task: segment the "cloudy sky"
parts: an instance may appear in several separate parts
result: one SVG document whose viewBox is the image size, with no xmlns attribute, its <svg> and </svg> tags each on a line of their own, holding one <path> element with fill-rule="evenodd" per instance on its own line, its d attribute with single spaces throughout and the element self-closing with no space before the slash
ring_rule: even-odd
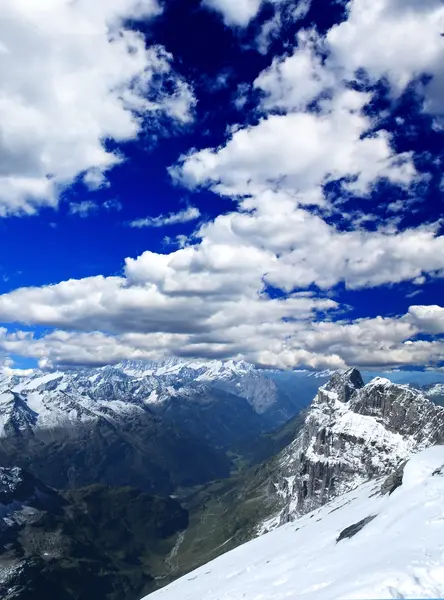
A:
<svg viewBox="0 0 444 600">
<path fill-rule="evenodd" d="M 17 367 L 109 364 L 128 358 L 153 359 L 164 357 L 241 358 L 266 367 L 323 369 L 355 365 L 366 368 L 442 368 L 444 363 L 444 230 L 442 222 L 444 185 L 444 4 L 440 0 L 141 0 L 2 0 L 0 7 L 0 363 Z"/>
</svg>

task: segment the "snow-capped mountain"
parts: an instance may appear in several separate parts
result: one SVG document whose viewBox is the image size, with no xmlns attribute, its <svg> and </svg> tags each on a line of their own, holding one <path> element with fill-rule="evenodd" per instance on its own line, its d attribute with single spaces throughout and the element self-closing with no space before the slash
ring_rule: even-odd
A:
<svg viewBox="0 0 444 600">
<path fill-rule="evenodd" d="M 278 599 L 335 600 L 339 598 L 444 598 L 444 553 L 443 549 L 444 521 L 444 447 L 438 446 L 426 450 L 413 457 L 400 472 L 397 486 L 388 487 L 384 479 L 374 480 L 361 486 L 307 515 L 222 556 L 149 596 L 147 600 L 215 600 L 226 599 L 259 600 Z"/>
<path fill-rule="evenodd" d="M 226 361 L 190 361 L 168 360 L 160 363 L 128 362 L 96 369 L 79 369 L 52 372 L 34 371 L 30 373 L 15 372 L 6 368 L 0 375 L 0 460 L 2 465 L 29 468 L 53 487 L 73 487 L 97 481 L 121 485 L 137 485 L 148 491 L 171 492 L 178 486 L 191 485 L 227 475 L 231 465 L 224 452 L 231 445 L 269 430 L 284 422 L 298 411 L 297 402 L 293 403 L 264 372 L 244 362 Z"/>
<path fill-rule="evenodd" d="M 74 487 L 99 482 L 115 485 L 131 485 L 160 493 L 171 493 L 177 486 L 197 484 L 229 474 L 230 463 L 226 456 L 204 441 L 153 409 L 153 396 L 157 388 L 168 399 L 170 384 L 162 384 L 155 378 L 134 378 L 125 373 L 122 366 L 99 369 L 46 373 L 37 371 L 24 377 L 5 372 L 0 379 L 0 465 L 24 467 L 56 488 Z M 245 407 L 257 416 L 244 399 Z"/>
<path fill-rule="evenodd" d="M 430 385 L 426 386 L 423 389 L 425 395 L 436 404 L 444 405 L 444 384 L 440 383 Z"/>
<path fill-rule="evenodd" d="M 258 414 L 263 414 L 279 401 L 279 394 L 274 381 L 266 376 L 265 372 L 257 369 L 253 365 L 240 361 L 180 361 L 176 359 L 170 359 L 162 362 L 154 363 L 127 361 L 116 365 L 95 369 L 81 369 L 62 372 L 45 373 L 37 370 L 26 376 L 16 375 L 9 369 L 4 373 L 0 373 L 0 391 L 24 392 L 28 395 L 32 392 L 51 392 L 57 389 L 66 393 L 75 391 L 96 400 L 104 399 L 111 400 L 121 399 L 142 401 L 146 404 L 157 404 L 170 395 L 189 394 L 196 390 L 201 390 L 208 386 L 229 392 L 246 400 Z"/>
<path fill-rule="evenodd" d="M 225 361 L 182 361 L 171 359 L 160 363 L 128 362 L 96 369 L 82 369 L 48 373 L 37 371 L 25 375 L 15 374 L 9 370 L 0 374 L 0 436 L 13 433 L 70 426 L 76 427 L 81 423 L 89 423 L 101 418 L 113 419 L 139 415 L 147 410 L 173 421 L 176 425 L 185 427 L 191 433 L 222 446 L 277 426 L 293 416 L 298 410 L 297 402 L 292 402 L 264 372 L 245 362 Z M 225 432 L 217 431 L 216 419 L 223 417 L 229 426 Z M 206 417 L 215 412 L 212 425 L 200 416 L 204 408 Z"/>
<path fill-rule="evenodd" d="M 198 566 L 209 556 L 213 558 L 285 523 L 290 522 L 336 498 L 376 478 L 394 474 L 395 482 L 399 467 L 419 451 L 437 443 L 444 443 L 444 409 L 429 401 L 421 391 L 377 377 L 365 385 L 359 371 L 352 369 L 335 373 L 327 383 L 319 389 L 310 407 L 292 423 L 293 438 L 284 449 L 265 462 L 239 474 L 220 486 L 216 484 L 203 499 L 203 507 L 199 509 L 198 519 L 205 524 L 205 540 L 199 532 L 187 531 L 177 553 L 177 576 L 185 573 L 191 554 L 194 568 Z M 201 555 L 196 548 L 204 547 Z"/>
<path fill-rule="evenodd" d="M 283 509 L 273 524 L 285 522 L 316 508 L 336 497 L 375 477 L 386 475 L 418 451 L 444 441 L 444 408 L 431 402 L 419 391 L 404 385 L 398 385 L 381 378 L 376 378 L 365 385 L 358 370 L 353 369 L 335 373 L 329 382 L 320 388 L 307 414 L 304 425 L 295 440 L 274 459 L 271 476 L 277 502 Z"/>
<path fill-rule="evenodd" d="M 266 376 L 264 372 L 257 369 L 252 365 L 243 361 L 235 361 L 231 360 L 223 361 L 186 361 L 175 359 L 169 359 L 159 363 L 126 362 L 116 367 L 129 376 L 142 380 L 149 378 L 159 382 L 165 386 L 169 384 L 176 390 L 178 385 L 182 387 L 210 384 L 215 387 L 246 399 L 255 411 L 259 414 L 263 414 L 279 401 L 277 388 L 273 381 Z"/>
</svg>

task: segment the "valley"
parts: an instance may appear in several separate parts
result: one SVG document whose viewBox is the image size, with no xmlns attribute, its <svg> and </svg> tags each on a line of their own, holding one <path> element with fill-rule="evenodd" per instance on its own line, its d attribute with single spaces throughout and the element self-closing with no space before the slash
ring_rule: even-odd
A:
<svg viewBox="0 0 444 600">
<path fill-rule="evenodd" d="M 6 475 L 18 469 L 21 477 L 33 481 L 27 496 L 13 488 L 10 500 L 0 500 L 4 526 L 0 532 L 0 579 L 5 600 L 39 600 L 40 590 L 53 581 L 62 582 L 62 588 L 54 586 L 54 600 L 96 600 L 98 592 L 104 600 L 137 600 L 266 532 L 291 522 L 369 481 L 388 476 L 413 455 L 444 440 L 444 409 L 430 400 L 429 390 L 395 383 L 377 376 L 367 383 L 356 369 L 318 376 L 296 374 L 293 379 L 257 370 L 247 364 L 177 363 L 164 364 L 126 363 L 112 367 L 0 379 L 0 409 L 1 413 L 0 462 Z M 34 490 L 42 488 L 54 501 L 41 503 Z M 316 382 L 317 388 L 311 403 L 305 399 Z M 74 582 L 88 579 L 88 592 Z"/>
</svg>

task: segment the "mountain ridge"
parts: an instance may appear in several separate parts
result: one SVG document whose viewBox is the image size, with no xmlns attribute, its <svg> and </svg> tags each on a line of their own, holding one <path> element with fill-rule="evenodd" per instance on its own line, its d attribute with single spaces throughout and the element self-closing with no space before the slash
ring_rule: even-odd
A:
<svg viewBox="0 0 444 600">
<path fill-rule="evenodd" d="M 387 474 L 418 451 L 444 441 L 444 408 L 429 401 L 423 393 L 406 385 L 396 384 L 379 377 L 365 384 L 358 370 L 352 369 L 335 373 L 328 383 L 320 388 L 308 411 L 304 425 L 297 437 L 275 460 L 275 468 L 277 494 L 284 505 L 278 522 L 285 522 L 320 506 L 329 500 L 375 477 Z"/>
</svg>

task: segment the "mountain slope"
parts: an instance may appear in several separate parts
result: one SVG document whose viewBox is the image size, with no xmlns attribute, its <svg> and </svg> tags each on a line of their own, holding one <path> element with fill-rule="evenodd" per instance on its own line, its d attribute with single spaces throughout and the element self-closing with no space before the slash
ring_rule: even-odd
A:
<svg viewBox="0 0 444 600">
<path fill-rule="evenodd" d="M 33 476 L 17 468 L 10 469 L 0 468 L 0 597 L 4 600 L 92 600 L 99 598 L 111 600 L 137 600 L 142 594 L 157 588 L 155 577 L 164 572 L 164 560 L 173 549 L 180 531 L 188 526 L 188 515 L 175 500 L 154 497 L 131 488 L 112 488 L 98 485 L 62 494 L 48 488 Z"/>
<path fill-rule="evenodd" d="M 433 404 L 419 391 L 378 378 L 365 385 L 358 370 L 335 373 L 327 384 L 321 387 L 308 410 L 281 430 L 282 438 L 286 439 L 287 432 L 294 437 L 286 448 L 268 460 L 219 483 L 212 484 L 185 501 L 190 511 L 193 527 L 187 532 L 177 555 L 177 576 L 191 564 L 197 566 L 207 559 L 212 558 L 253 538 L 257 533 L 272 529 L 309 511 L 373 478 L 389 474 L 411 456 L 420 450 L 444 440 L 444 409 Z M 281 440 L 272 436 L 265 444 L 264 449 L 268 451 L 268 442 L 279 444 Z"/>
<path fill-rule="evenodd" d="M 143 404 L 116 399 L 109 389 L 110 400 L 99 400 L 87 394 L 76 379 L 70 374 L 54 373 L 21 381 L 12 388 L 0 392 L 0 464 L 11 467 L 16 465 L 29 470 L 52 486 L 58 488 L 72 488 L 93 483 L 103 483 L 113 485 L 133 485 L 146 491 L 168 494 L 179 486 L 193 485 L 228 475 L 230 467 L 229 461 L 223 454 L 162 418 Z M 114 378 L 111 383 L 116 386 L 117 382 Z"/>
<path fill-rule="evenodd" d="M 444 534 L 444 448 L 440 446 L 427 449 L 410 460 L 403 471 L 401 484 L 389 495 L 382 479 L 366 483 L 315 511 L 301 518 L 234 550 L 149 596 L 149 600 L 219 600 L 223 598 L 249 600 L 294 599 L 335 600 L 339 598 L 433 598 L 444 597 L 444 553 L 442 541 Z"/>
<path fill-rule="evenodd" d="M 0 464 L 30 469 L 52 486 L 59 488 L 72 488 L 97 482 L 113 485 L 134 485 L 150 492 L 168 494 L 180 487 L 197 485 L 227 476 L 231 467 L 226 451 L 248 440 L 253 440 L 294 415 L 297 410 L 297 401 L 292 402 L 265 373 L 244 362 L 224 361 L 181 361 L 173 359 L 159 363 L 127 362 L 102 368 L 51 372 L 34 371 L 24 376 L 7 370 L 0 372 Z M 251 447 L 252 441 L 248 441 L 246 451 Z"/>
</svg>

